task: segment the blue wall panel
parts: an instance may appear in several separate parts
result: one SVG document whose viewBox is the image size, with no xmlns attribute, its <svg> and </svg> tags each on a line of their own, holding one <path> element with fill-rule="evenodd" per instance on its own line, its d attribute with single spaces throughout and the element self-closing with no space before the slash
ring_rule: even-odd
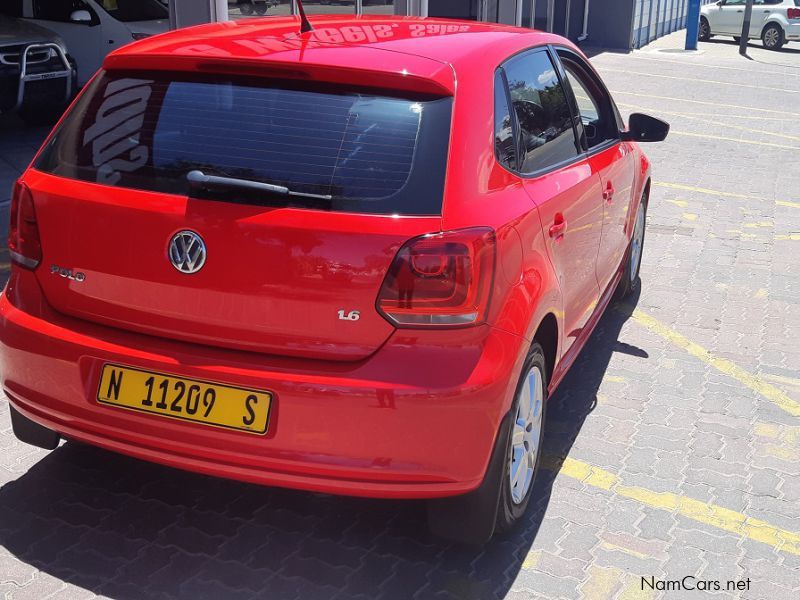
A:
<svg viewBox="0 0 800 600">
<path fill-rule="evenodd" d="M 686 24 L 686 20 L 688 0 L 635 0 L 633 30 L 631 37 L 631 48 L 640 48 L 662 36 L 684 28 Z M 702 0 L 702 4 L 709 4 L 716 0 Z"/>
</svg>

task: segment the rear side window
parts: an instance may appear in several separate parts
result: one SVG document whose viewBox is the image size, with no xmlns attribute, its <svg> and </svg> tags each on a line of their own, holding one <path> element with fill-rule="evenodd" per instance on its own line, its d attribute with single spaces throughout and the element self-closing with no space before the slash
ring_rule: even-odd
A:
<svg viewBox="0 0 800 600">
<path fill-rule="evenodd" d="M 188 195 L 187 173 L 197 169 L 208 175 L 284 186 L 298 193 L 332 196 L 326 209 L 387 214 L 440 214 L 450 126 L 451 98 L 421 98 L 393 97 L 353 91 L 322 91 L 284 84 L 279 88 L 261 81 L 164 78 L 105 73 L 88 90 L 40 156 L 35 168 L 60 176 L 112 186 Z M 294 195 L 280 205 L 320 207 Z M 218 199 L 251 201 L 235 193 Z"/>
<path fill-rule="evenodd" d="M 511 170 L 515 170 L 517 166 L 516 161 L 516 153 L 513 122 L 508 103 L 507 92 L 502 72 L 498 70 L 495 75 L 494 89 L 495 99 L 495 148 L 497 159 L 502 165 Z"/>
<path fill-rule="evenodd" d="M 547 169 L 572 159 L 578 155 L 570 108 L 552 62 L 545 50 L 526 53 L 512 58 L 503 66 L 508 84 L 509 93 L 519 126 L 519 170 L 526 175 Z"/>
</svg>

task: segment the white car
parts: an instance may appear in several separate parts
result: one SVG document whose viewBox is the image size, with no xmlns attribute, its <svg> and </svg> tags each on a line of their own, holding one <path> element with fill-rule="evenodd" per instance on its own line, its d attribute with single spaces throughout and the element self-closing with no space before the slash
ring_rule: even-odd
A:
<svg viewBox="0 0 800 600">
<path fill-rule="evenodd" d="M 84 85 L 99 68 L 107 53 L 132 41 L 169 30 L 169 11 L 159 0 L 9 0 L 22 4 L 21 16 L 57 33 L 65 42 L 78 65 L 78 85 Z"/>
<path fill-rule="evenodd" d="M 800 0 L 754 0 L 749 39 L 761 39 L 765 48 L 778 50 L 788 41 L 800 41 Z M 745 8 L 747 0 L 720 0 L 713 4 L 704 5 L 701 9 L 701 16 L 699 28 L 699 40 L 706 41 L 715 35 L 731 35 L 738 41 L 741 37 Z"/>
</svg>

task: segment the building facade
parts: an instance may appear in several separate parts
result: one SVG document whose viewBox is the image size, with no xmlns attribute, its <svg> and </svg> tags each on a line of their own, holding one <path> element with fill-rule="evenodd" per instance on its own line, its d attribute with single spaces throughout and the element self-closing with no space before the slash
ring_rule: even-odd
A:
<svg viewBox="0 0 800 600">
<path fill-rule="evenodd" d="M 625 50 L 641 47 L 662 36 L 685 27 L 689 0 L 305 0 L 304 7 L 307 14 L 351 13 L 356 14 L 389 14 L 453 18 L 513 24 L 557 33 L 578 42 L 597 47 Z M 193 14 L 199 18 L 177 19 L 178 25 L 222 18 L 243 18 L 250 16 L 297 14 L 295 0 L 279 0 L 278 4 L 257 0 L 171 0 L 173 13 Z M 715 0 L 700 0 L 707 4 Z M 199 16 L 205 10 L 206 17 Z"/>
</svg>

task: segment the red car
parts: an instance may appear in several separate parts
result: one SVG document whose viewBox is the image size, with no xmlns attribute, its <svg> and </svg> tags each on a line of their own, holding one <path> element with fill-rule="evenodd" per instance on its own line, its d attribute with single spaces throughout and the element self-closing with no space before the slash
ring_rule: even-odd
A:
<svg viewBox="0 0 800 600">
<path fill-rule="evenodd" d="M 293 17 L 211 24 L 142 40 L 110 54 L 14 187 L 9 247 L 14 267 L 0 302 L 0 362 L 15 433 L 23 441 L 54 449 L 61 436 L 169 466 L 268 485 L 359 496 L 429 499 L 431 527 L 438 534 L 477 543 L 512 525 L 526 510 L 539 461 L 546 401 L 575 359 L 615 292 L 629 293 L 638 283 L 651 169 L 636 142 L 663 140 L 668 124 L 635 114 L 626 127 L 602 81 L 580 51 L 564 38 L 515 27 L 441 20 L 330 16 L 313 19 L 314 30 L 302 33 Z"/>
</svg>

